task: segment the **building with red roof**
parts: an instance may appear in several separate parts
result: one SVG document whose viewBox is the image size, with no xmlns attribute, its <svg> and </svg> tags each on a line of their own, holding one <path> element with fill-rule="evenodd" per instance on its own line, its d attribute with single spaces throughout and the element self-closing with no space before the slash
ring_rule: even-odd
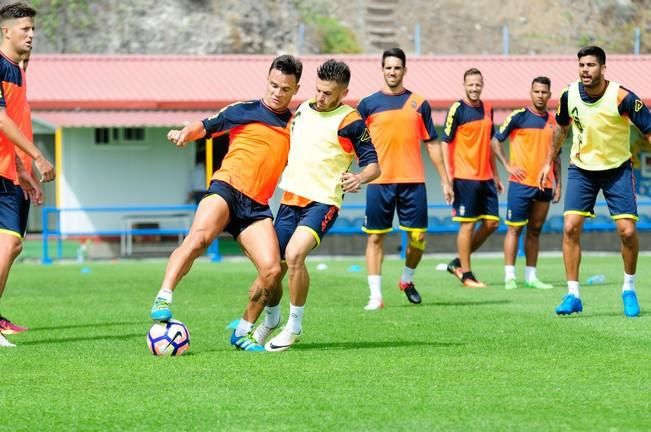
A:
<svg viewBox="0 0 651 432">
<path fill-rule="evenodd" d="M 163 205 L 184 203 L 187 193 L 186 181 L 194 167 L 196 149 L 180 151 L 165 141 L 168 128 L 182 126 L 184 121 L 203 118 L 233 102 L 260 98 L 265 90 L 265 79 L 273 56 L 230 55 L 222 56 L 62 55 L 32 55 L 28 73 L 28 96 L 33 112 L 36 141 L 57 164 L 58 174 L 55 189 L 48 189 L 48 204 L 69 208 L 117 205 Z M 561 90 L 569 83 L 577 79 L 577 62 L 575 56 L 412 56 L 407 59 L 406 87 L 425 96 L 432 106 L 435 123 L 440 125 L 449 106 L 464 95 L 462 79 L 465 70 L 475 67 L 482 71 L 486 83 L 482 99 L 491 102 L 496 109 L 495 123 L 501 122 L 510 110 L 530 105 L 529 92 L 531 79 L 542 74 L 552 79 L 551 110 L 556 107 Z M 621 83 L 636 93 L 648 104 L 651 100 L 651 86 L 647 79 L 651 64 L 651 56 L 612 55 L 608 59 L 608 78 Z M 356 105 L 359 99 L 380 89 L 383 83 L 379 56 L 357 56 L 343 55 L 335 58 L 348 62 L 353 74 L 346 103 Z M 73 232 L 104 229 L 113 223 L 111 217 L 79 212 L 61 217 L 62 231 Z M 299 93 L 293 102 L 293 107 L 312 96 L 315 85 L 316 69 L 328 56 L 302 56 L 304 69 Z M 432 186 L 428 193 L 434 202 L 440 201 L 438 189 Z M 29 228 L 39 229 L 38 215 L 34 215 Z M 346 202 L 364 202 L 361 193 Z M 432 169 L 427 176 L 436 177 Z"/>
</svg>

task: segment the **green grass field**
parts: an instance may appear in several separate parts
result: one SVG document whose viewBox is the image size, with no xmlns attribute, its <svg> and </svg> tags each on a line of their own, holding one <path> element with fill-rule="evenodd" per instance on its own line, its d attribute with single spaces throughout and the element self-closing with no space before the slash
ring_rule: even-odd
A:
<svg viewBox="0 0 651 432">
<path fill-rule="evenodd" d="M 150 325 L 148 311 L 165 269 L 165 262 L 89 263 L 90 273 L 82 273 L 78 264 L 17 264 L 2 302 L 2 312 L 31 331 L 7 337 L 19 347 L 0 350 L 0 431 L 111 430 L 293 430 L 444 431 L 651 430 L 651 356 L 650 343 L 651 297 L 647 294 L 651 257 L 641 257 L 638 275 L 642 316 L 636 319 L 623 318 L 620 294 L 621 262 L 618 256 L 584 257 L 584 274 L 605 273 L 606 284 L 583 287 L 584 312 L 581 316 L 556 317 L 553 310 L 565 293 L 561 258 L 541 258 L 538 275 L 559 287 L 548 291 L 503 291 L 501 259 L 475 258 L 475 273 L 492 287 L 485 290 L 466 290 L 447 273 L 433 270 L 440 259 L 426 258 L 415 276 L 424 304 L 413 307 L 394 286 L 402 267 L 398 260 L 386 260 L 384 271 L 385 310 L 370 313 L 362 310 L 368 296 L 363 260 L 311 260 L 312 290 L 307 303 L 302 341 L 286 352 L 255 354 L 235 351 L 228 345 L 226 325 L 241 314 L 254 272 L 249 262 L 197 263 L 175 294 L 174 313 L 190 328 L 192 339 L 190 354 L 177 358 L 157 358 L 148 353 L 144 337 Z M 321 261 L 328 264 L 328 270 L 314 270 Z M 286 317 L 287 295 L 283 300 L 283 312 Z"/>
</svg>

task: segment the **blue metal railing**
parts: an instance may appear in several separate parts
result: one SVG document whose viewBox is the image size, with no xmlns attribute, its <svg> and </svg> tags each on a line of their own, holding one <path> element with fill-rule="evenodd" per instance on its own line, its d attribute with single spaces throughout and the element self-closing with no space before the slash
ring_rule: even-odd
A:
<svg viewBox="0 0 651 432">
<path fill-rule="evenodd" d="M 126 216 L 136 214 L 144 214 L 151 215 L 154 220 L 157 214 L 186 213 L 190 216 L 196 209 L 196 205 L 165 205 L 163 206 L 105 206 L 70 208 L 43 207 L 42 212 L 43 229 L 42 234 L 42 263 L 47 264 L 53 263 L 49 253 L 49 239 L 52 237 L 56 238 L 56 258 L 60 260 L 63 256 L 63 237 L 70 237 L 98 236 L 103 237 L 133 235 L 187 235 L 188 231 L 187 227 L 177 228 L 149 228 L 125 229 L 124 227 L 101 230 L 79 231 L 71 231 L 61 232 L 61 213 L 68 212 L 95 213 L 110 213 L 114 214 L 121 213 Z M 208 253 L 212 261 L 220 261 L 221 257 L 217 240 L 209 246 Z M 54 230 L 50 229 L 50 215 L 55 217 Z"/>
<path fill-rule="evenodd" d="M 49 238 L 56 237 L 56 259 L 63 258 L 63 237 L 101 236 L 148 235 L 175 235 L 180 234 L 187 235 L 189 229 L 183 228 L 141 228 L 125 230 L 125 228 L 85 231 L 61 232 L 61 213 L 68 212 L 99 213 L 122 213 L 129 216 L 138 213 L 151 214 L 153 219 L 159 213 L 167 213 L 182 212 L 193 213 L 196 209 L 196 205 L 168 205 L 164 206 L 114 206 L 66 208 L 43 207 L 42 212 L 43 222 L 42 263 L 47 264 L 52 263 L 48 246 Z M 331 234 L 361 234 L 362 232 L 364 204 L 349 204 L 343 206 L 339 217 L 330 231 Z M 451 207 L 446 204 L 429 204 L 427 210 L 438 212 L 438 216 L 433 215 L 429 217 L 427 233 L 456 233 L 458 229 L 458 224 L 452 221 L 450 214 Z M 615 230 L 615 224 L 609 216 L 599 214 L 593 219 L 587 219 L 584 225 L 584 231 L 588 232 L 611 231 Z M 638 201 L 640 216 L 637 226 L 639 231 L 651 231 L 651 201 Z M 542 232 L 563 232 L 563 215 L 552 215 L 546 222 Z M 217 238 L 210 246 L 207 252 L 213 262 L 219 262 L 222 258 L 219 249 L 219 242 Z M 600 210 L 605 209 L 602 213 L 607 213 L 607 205 L 604 201 L 596 203 L 595 207 Z M 406 232 L 402 232 L 402 254 L 406 250 L 407 240 Z M 55 215 L 55 229 L 51 231 L 49 220 L 51 215 Z M 506 225 L 502 222 L 497 232 L 506 232 Z M 357 212 L 357 216 L 347 217 L 346 213 Z M 500 203 L 500 209 L 505 210 L 507 203 Z M 448 216 L 439 215 L 446 212 Z"/>
</svg>

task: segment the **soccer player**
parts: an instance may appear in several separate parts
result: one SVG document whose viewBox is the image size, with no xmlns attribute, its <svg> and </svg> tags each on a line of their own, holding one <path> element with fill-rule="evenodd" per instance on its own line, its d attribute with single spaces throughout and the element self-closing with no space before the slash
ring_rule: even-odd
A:
<svg viewBox="0 0 651 432">
<path fill-rule="evenodd" d="M 160 290 L 157 295 L 151 311 L 151 318 L 160 321 L 171 320 L 172 294 L 183 276 L 190 270 L 192 264 L 221 232 L 227 231 L 236 239 L 257 270 L 258 275 L 250 295 L 251 300 L 260 301 L 264 305 L 270 292 L 277 287 L 280 274 L 280 252 L 268 202 L 274 191 L 287 160 L 289 148 L 289 134 L 288 123 L 291 117 L 288 105 L 298 90 L 302 69 L 302 63 L 290 55 L 282 55 L 273 60 L 268 73 L 265 94 L 261 100 L 236 103 L 228 106 L 215 115 L 200 121 L 196 121 L 179 130 L 169 130 L 168 139 L 179 147 L 201 138 L 229 133 L 229 148 L 220 169 L 215 172 L 207 192 L 199 204 L 189 233 L 180 246 L 171 254 Z M 251 337 L 252 323 L 246 310 L 231 338 L 231 342 L 236 348 L 249 351 L 264 351 L 263 347 L 255 343 Z"/>
<path fill-rule="evenodd" d="M 506 223 L 508 227 L 504 242 L 505 276 L 505 289 L 514 289 L 518 287 L 516 280 L 515 265 L 519 236 L 526 225 L 526 235 L 524 245 L 526 261 L 524 286 L 528 288 L 549 289 L 554 287 L 539 280 L 536 273 L 540 233 L 548 213 L 550 202 L 559 202 L 561 194 L 560 158 L 556 158 L 553 169 L 545 180 L 543 189 L 538 188 L 538 176 L 551 148 L 553 131 L 556 124 L 554 117 L 547 112 L 547 104 L 551 94 L 551 82 L 548 77 L 540 76 L 533 79 L 530 91 L 532 106 L 513 111 L 496 133 L 492 141 L 493 151 L 510 175 L 508 193 Z M 501 145 L 508 137 L 510 144 L 510 161 L 505 157 Z"/>
<path fill-rule="evenodd" d="M 306 256 L 320 244 L 321 240 L 335 222 L 345 193 L 358 192 L 363 184 L 377 178 L 380 174 L 377 156 L 364 121 L 355 109 L 342 103 L 343 98 L 347 95 L 351 69 L 344 63 L 331 59 L 318 66 L 315 97 L 300 105 L 291 122 L 291 145 L 288 162 L 279 186 L 284 192 L 275 225 L 283 261 L 283 273 L 288 272 L 288 279 L 290 299 L 289 319 L 283 329 L 264 345 L 267 351 L 284 351 L 297 341 L 302 332 L 302 320 L 309 287 L 309 276 L 305 263 Z M 254 335 L 259 343 L 263 343 L 280 321 L 279 297 L 268 303 L 264 323 L 259 326 Z M 355 156 L 361 169 L 358 173 L 352 173 L 349 169 Z"/>
<path fill-rule="evenodd" d="M 38 205 L 42 205 L 45 198 L 37 176 L 33 169 L 32 158 L 25 152 L 19 148 L 16 148 L 16 153 L 26 174 L 22 186 L 18 180 L 14 182 L 16 189 L 16 198 L 20 208 L 20 221 L 21 234 L 24 238 L 26 231 L 30 207 L 32 202 Z M 25 100 L 24 109 L 24 113 L 18 125 L 20 130 L 30 142 L 33 142 L 33 135 L 31 109 L 29 102 Z M 31 52 L 28 52 L 19 64 L 26 74 Z"/>
<path fill-rule="evenodd" d="M 453 207 L 453 220 L 460 223 L 457 239 L 458 256 L 448 264 L 447 270 L 460 279 L 465 286 L 471 288 L 486 288 L 485 284 L 477 279 L 471 269 L 471 253 L 477 250 L 498 227 L 499 222 L 498 203 L 498 196 L 503 190 L 495 164 L 495 158 L 491 148 L 491 139 L 494 133 L 493 122 L 493 110 L 490 104 L 483 102 L 480 98 L 484 85 L 482 73 L 474 67 L 464 73 L 465 98 L 454 103 L 448 111 L 442 140 L 443 146 L 443 154 L 449 178 L 453 179 L 454 202 Z M 480 221 L 479 227 L 475 230 L 475 224 Z"/>
<path fill-rule="evenodd" d="M 21 206 L 16 197 L 15 181 L 19 180 L 26 190 L 32 190 L 29 178 L 19 158 L 16 157 L 16 146 L 26 152 L 33 161 L 41 176 L 40 182 L 54 180 L 55 174 L 52 164 L 44 158 L 39 149 L 24 135 L 19 126 L 25 123 L 26 85 L 24 72 L 19 65 L 20 61 L 31 51 L 34 34 L 34 18 L 37 12 L 32 8 L 22 3 L 13 3 L 0 8 L 0 29 L 3 33 L 0 48 L 0 180 L 3 192 L 0 196 L 0 298 L 4 291 L 11 266 L 22 249 L 23 231 L 21 224 Z M 3 336 L 25 330 L 0 315 L 0 346 L 8 347 L 15 346 Z"/>
<path fill-rule="evenodd" d="M 551 161 L 558 152 L 572 124 L 573 136 L 565 200 L 563 244 L 563 256 L 568 288 L 568 293 L 556 309 L 556 314 L 565 315 L 581 312 L 583 308 L 579 290 L 579 269 L 581 257 L 580 239 L 585 217 L 594 217 L 594 206 L 598 192 L 602 191 L 621 241 L 621 252 L 624 265 L 622 296 L 625 317 L 638 317 L 640 310 L 635 289 L 635 277 L 639 247 L 636 223 L 638 217 L 630 148 L 630 121 L 634 124 L 651 143 L 651 113 L 639 97 L 619 84 L 605 79 L 606 65 L 606 54 L 602 48 L 595 46 L 581 48 L 577 55 L 579 79 L 562 92 L 556 116 L 557 126 L 554 136 L 553 147 L 540 174 L 540 187 L 544 188 L 544 181 L 551 168 Z"/>
<path fill-rule="evenodd" d="M 377 151 L 382 175 L 367 186 L 365 223 L 362 229 L 368 234 L 366 257 L 370 295 L 366 310 L 375 310 L 383 307 L 381 284 L 381 269 L 384 256 L 384 239 L 387 233 L 391 232 L 394 213 L 397 208 L 400 229 L 407 231 L 409 237 L 404 270 L 397 285 L 411 303 L 421 304 L 421 298 L 413 283 L 414 272 L 422 257 L 425 247 L 425 234 L 427 227 L 427 201 L 425 181 L 425 171 L 420 147 L 422 142 L 426 142 L 429 157 L 439 174 L 445 202 L 452 203 L 452 188 L 445 169 L 437 134 L 432 121 L 430 104 L 422 97 L 405 88 L 403 82 L 407 70 L 405 52 L 399 48 L 391 48 L 382 54 L 382 68 L 385 84 L 381 90 L 361 100 L 357 108 L 368 127 L 374 145 Z"/>
</svg>

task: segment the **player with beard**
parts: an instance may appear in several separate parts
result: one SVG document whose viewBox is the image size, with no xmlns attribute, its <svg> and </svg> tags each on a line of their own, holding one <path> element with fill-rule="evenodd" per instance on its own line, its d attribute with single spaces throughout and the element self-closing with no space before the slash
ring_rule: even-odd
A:
<svg viewBox="0 0 651 432">
<path fill-rule="evenodd" d="M 573 136 L 565 200 L 563 243 L 563 256 L 567 279 L 568 293 L 556 309 L 556 314 L 565 315 L 581 312 L 583 308 L 579 290 L 579 271 L 581 256 L 580 240 L 585 217 L 594 217 L 594 207 L 597 194 L 602 191 L 621 241 L 621 253 L 624 265 L 622 292 L 624 316 L 633 317 L 639 316 L 640 310 L 635 289 L 635 278 L 639 246 L 636 224 L 638 217 L 630 148 L 630 122 L 634 124 L 647 139 L 651 142 L 651 113 L 639 97 L 619 84 L 605 79 L 606 65 L 606 53 L 599 46 L 587 46 L 578 52 L 579 79 L 562 92 L 556 116 L 557 126 L 554 136 L 553 147 L 539 176 L 539 186 L 543 189 L 545 180 L 551 168 L 553 158 L 557 155 L 572 124 Z"/>
<path fill-rule="evenodd" d="M 368 127 L 373 142 L 376 148 L 382 174 L 367 187 L 365 223 L 362 229 L 368 234 L 366 257 L 370 295 L 366 310 L 375 310 L 384 307 L 381 286 L 381 269 L 384 256 L 384 239 L 387 233 L 391 232 L 394 213 L 397 209 L 400 229 L 406 231 L 408 235 L 405 264 L 398 286 L 410 302 L 418 305 L 422 300 L 413 282 L 413 276 L 425 250 L 425 233 L 427 229 L 427 199 L 425 181 L 425 170 L 420 146 L 425 142 L 429 157 L 439 174 L 445 201 L 451 204 L 453 194 L 443 161 L 441 147 L 431 116 L 431 108 L 425 98 L 405 88 L 403 80 L 407 72 L 405 52 L 399 48 L 391 48 L 384 52 L 382 58 L 382 68 L 385 84 L 381 90 L 361 100 L 357 108 Z"/>
</svg>

